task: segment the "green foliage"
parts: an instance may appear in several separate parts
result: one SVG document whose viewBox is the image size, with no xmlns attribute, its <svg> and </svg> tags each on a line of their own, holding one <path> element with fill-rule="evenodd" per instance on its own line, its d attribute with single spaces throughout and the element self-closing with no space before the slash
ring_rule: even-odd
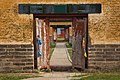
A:
<svg viewBox="0 0 120 80">
<path fill-rule="evenodd" d="M 54 50 L 54 48 L 50 48 L 50 54 L 49 61 L 51 58 L 52 54 Z"/>
<path fill-rule="evenodd" d="M 64 40 L 64 38 L 57 38 L 57 40 Z"/>
<path fill-rule="evenodd" d="M 55 48 L 56 46 L 56 44 L 52 42 L 50 42 L 50 48 Z"/>
<path fill-rule="evenodd" d="M 67 42 L 66 45 L 67 48 L 72 48 L 72 44 Z"/>
<path fill-rule="evenodd" d="M 66 47 L 68 51 L 70 57 L 72 60 L 72 44 L 67 42 L 66 45 Z"/>
<path fill-rule="evenodd" d="M 20 75 L 8 74 L 0 74 L 0 80 L 19 80 L 29 78 L 35 77 L 36 76 L 24 75 L 26 76 Z"/>
<path fill-rule="evenodd" d="M 49 60 L 50 60 L 55 47 L 56 47 L 56 44 L 52 42 L 50 42 L 50 53 Z"/>
</svg>

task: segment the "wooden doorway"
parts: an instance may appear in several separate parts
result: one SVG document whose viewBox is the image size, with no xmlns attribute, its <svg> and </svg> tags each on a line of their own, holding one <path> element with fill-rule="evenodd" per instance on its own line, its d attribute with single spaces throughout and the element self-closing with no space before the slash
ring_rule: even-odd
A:
<svg viewBox="0 0 120 80">
<path fill-rule="evenodd" d="M 73 20 L 72 33 L 73 33 L 72 40 L 72 66 L 75 68 L 79 68 L 83 69 L 87 68 L 88 65 L 86 64 L 88 64 L 87 57 L 88 56 L 87 51 L 87 18 L 83 17 L 74 17 Z"/>
<path fill-rule="evenodd" d="M 83 69 L 87 68 L 88 64 L 88 60 L 87 45 L 87 40 L 88 42 L 87 36 L 88 32 L 87 34 L 88 30 L 87 32 L 87 26 L 88 14 L 79 14 L 75 15 L 77 14 L 65 15 L 54 15 L 48 14 L 50 15 L 41 14 L 43 15 L 35 14 L 34 13 L 34 21 L 35 19 L 36 18 L 38 18 L 44 20 L 44 21 L 46 24 L 47 25 L 43 27 L 45 27 L 46 35 L 46 45 L 48 45 L 43 47 L 47 47 L 43 50 L 45 51 L 47 55 L 43 57 L 47 57 L 43 60 L 46 61 L 47 61 L 45 67 L 46 65 L 48 69 L 50 65 L 49 62 L 49 43 L 50 45 L 49 36 L 49 20 L 54 19 L 62 19 L 60 20 L 71 19 L 72 21 L 72 46 L 73 44 L 72 50 L 73 48 L 72 53 L 73 57 L 72 58 L 72 66 L 75 67 L 81 68 Z M 34 22 L 33 34 L 34 44 L 34 57 L 35 55 L 34 62 L 34 66 L 37 70 L 39 68 L 38 63 L 39 65 L 38 61 L 39 63 L 38 59 L 39 57 L 37 54 L 37 49 L 36 44 L 37 46 L 36 39 L 36 25 L 35 20 Z M 82 48 L 83 38 L 84 36 L 84 48 Z M 84 56 L 84 50 L 86 53 L 87 57 Z M 42 32 L 43 34 L 45 33 L 43 32 Z M 43 53 L 44 55 L 44 52 Z"/>
<path fill-rule="evenodd" d="M 48 19 L 44 18 L 34 18 L 34 22 L 33 35 L 34 50 L 34 68 L 36 69 L 45 68 L 49 68 L 49 24 Z M 42 44 L 40 45 L 38 45 L 38 35 L 40 39 Z M 41 52 L 41 57 L 39 53 L 39 52 Z"/>
</svg>

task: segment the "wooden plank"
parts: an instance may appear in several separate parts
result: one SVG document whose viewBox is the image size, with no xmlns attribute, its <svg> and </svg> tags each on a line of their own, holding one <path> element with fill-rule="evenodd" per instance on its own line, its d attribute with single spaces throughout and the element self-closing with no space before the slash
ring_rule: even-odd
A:
<svg viewBox="0 0 120 80">
<path fill-rule="evenodd" d="M 53 14 L 34 14 L 34 16 L 38 18 L 43 18 L 41 17 L 45 18 L 43 17 L 48 17 L 52 19 L 53 18 L 59 18 L 63 19 L 61 18 L 67 19 L 71 19 L 73 17 L 80 16 L 85 17 L 89 14 L 66 14 L 68 15 L 64 14 L 63 15 L 59 14 L 55 14 L 57 15 Z"/>
<path fill-rule="evenodd" d="M 49 59 L 50 55 L 50 45 L 49 32 L 49 21 L 47 17 L 45 21 L 46 25 L 46 59 L 47 69 L 50 69 L 50 63 Z"/>
<path fill-rule="evenodd" d="M 39 67 L 42 68 L 48 68 L 49 70 L 49 47 L 50 49 L 49 42 L 50 42 L 49 39 L 49 24 L 48 19 L 39 19 L 43 22 L 41 22 L 42 26 L 41 25 L 41 30 L 39 31 L 42 31 L 38 33 L 42 33 L 39 35 L 41 35 L 42 43 L 41 47 L 42 45 L 42 50 L 41 48 L 42 52 L 42 56 L 40 57 L 41 61 L 40 59 L 40 63 Z M 37 64 L 39 64 L 38 62 Z"/>
<path fill-rule="evenodd" d="M 34 17 L 33 24 L 33 38 L 34 50 L 34 69 L 37 69 L 37 52 L 36 41 L 37 43 L 36 36 L 36 22 Z"/>
<path fill-rule="evenodd" d="M 92 13 L 101 13 L 101 4 L 19 4 L 18 7 L 19 5 L 18 9 L 19 8 L 18 10 L 20 14 L 37 14 L 35 13 L 40 14 L 74 14 L 72 13 L 76 14 L 87 13 L 87 14 Z"/>
<path fill-rule="evenodd" d="M 73 20 L 73 38 L 72 43 L 73 47 L 72 45 L 73 52 L 72 50 L 73 54 L 72 59 L 72 63 L 73 67 L 82 68 L 80 69 L 85 69 L 85 62 L 84 51 L 82 45 L 83 38 L 84 34 L 84 24 L 85 24 L 84 20 L 79 19 L 75 18 Z"/>
<path fill-rule="evenodd" d="M 72 25 L 72 22 L 50 22 L 50 25 Z"/>
<path fill-rule="evenodd" d="M 44 52 L 45 50 L 44 45 L 45 47 L 44 38 L 44 25 L 43 25 L 44 23 L 44 19 L 40 19 L 43 20 L 42 25 L 42 30 L 41 28 L 42 36 L 42 51 L 41 64 L 41 68 L 44 68 Z"/>
</svg>

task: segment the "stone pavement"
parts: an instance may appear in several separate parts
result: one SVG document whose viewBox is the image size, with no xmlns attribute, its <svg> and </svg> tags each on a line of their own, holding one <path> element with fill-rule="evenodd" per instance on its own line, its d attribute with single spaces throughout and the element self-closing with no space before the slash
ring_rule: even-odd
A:
<svg viewBox="0 0 120 80">
<path fill-rule="evenodd" d="M 50 61 L 50 65 L 52 70 L 63 71 L 69 70 L 72 66 L 71 62 L 68 60 L 68 56 L 66 52 L 66 48 L 65 43 L 58 42 L 60 43 L 56 43 L 56 48 L 55 48 Z"/>
<path fill-rule="evenodd" d="M 72 66 L 70 61 L 68 60 L 68 56 L 67 56 L 65 43 L 56 43 L 56 48 L 55 48 L 52 56 L 50 61 L 50 65 L 53 71 L 49 73 L 43 73 L 39 75 L 43 77 L 34 78 L 24 79 L 25 80 L 68 80 L 72 79 L 72 76 L 79 75 L 81 75 L 81 73 L 74 73 L 76 72 L 73 73 L 68 70 L 70 70 Z"/>
<path fill-rule="evenodd" d="M 26 79 L 22 79 L 25 80 L 72 80 L 70 79 L 75 80 L 73 79 L 78 80 L 81 78 L 79 77 L 74 77 L 72 76 L 85 75 L 85 73 L 77 73 L 73 72 L 75 73 L 67 72 L 51 72 L 49 73 L 44 73 L 40 74 L 41 77 L 32 78 Z"/>
</svg>

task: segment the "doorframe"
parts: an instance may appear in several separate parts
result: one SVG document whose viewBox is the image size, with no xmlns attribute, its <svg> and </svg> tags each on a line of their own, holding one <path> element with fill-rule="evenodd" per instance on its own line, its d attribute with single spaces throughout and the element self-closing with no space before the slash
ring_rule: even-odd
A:
<svg viewBox="0 0 120 80">
<path fill-rule="evenodd" d="M 37 69 L 38 68 L 37 63 L 38 62 L 37 59 L 37 49 L 36 44 L 37 40 L 36 36 L 37 38 L 36 33 L 36 21 L 33 15 L 33 39 L 34 51 L 34 69 Z"/>
<path fill-rule="evenodd" d="M 36 45 L 36 40 L 37 42 L 36 37 L 37 37 L 36 34 L 36 25 L 35 18 L 44 19 L 48 19 L 57 18 L 61 19 L 59 18 L 64 19 L 62 18 L 67 19 L 73 19 L 73 17 L 83 17 L 87 19 L 86 22 L 86 48 L 87 58 L 85 58 L 85 68 L 88 68 L 88 14 L 33 14 L 33 37 L 34 51 L 34 69 L 38 69 L 37 64 L 38 60 L 37 62 L 37 56 L 38 58 L 36 48 L 37 48 Z"/>
</svg>

